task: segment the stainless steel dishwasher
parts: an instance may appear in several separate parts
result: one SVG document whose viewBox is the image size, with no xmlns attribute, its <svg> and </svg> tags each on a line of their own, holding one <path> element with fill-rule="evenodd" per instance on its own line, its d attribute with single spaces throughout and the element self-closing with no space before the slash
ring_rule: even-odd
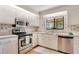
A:
<svg viewBox="0 0 79 59">
<path fill-rule="evenodd" d="M 58 36 L 58 51 L 66 53 L 73 53 L 73 37 L 67 36 Z"/>
</svg>

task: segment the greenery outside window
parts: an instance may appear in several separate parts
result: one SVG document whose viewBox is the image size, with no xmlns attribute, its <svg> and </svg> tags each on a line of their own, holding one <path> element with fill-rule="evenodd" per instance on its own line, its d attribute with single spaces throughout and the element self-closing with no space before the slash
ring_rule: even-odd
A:
<svg viewBox="0 0 79 59">
<path fill-rule="evenodd" d="M 60 17 L 62 18 L 55 18 L 55 28 L 58 29 L 64 29 L 64 17 Z"/>
<path fill-rule="evenodd" d="M 64 17 L 56 17 L 52 19 L 50 18 L 51 19 L 46 21 L 46 26 L 47 30 L 58 29 L 64 29 Z"/>
<path fill-rule="evenodd" d="M 54 20 L 55 19 L 50 19 L 52 20 L 47 20 L 46 22 L 46 26 L 47 30 L 50 30 L 55 28 L 54 23 L 55 25 Z"/>
</svg>

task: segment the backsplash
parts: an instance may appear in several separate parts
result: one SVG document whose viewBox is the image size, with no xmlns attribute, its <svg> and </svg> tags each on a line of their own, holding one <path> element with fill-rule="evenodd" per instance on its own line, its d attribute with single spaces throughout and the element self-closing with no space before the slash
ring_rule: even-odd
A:
<svg viewBox="0 0 79 59">
<path fill-rule="evenodd" d="M 0 35 L 7 35 L 12 33 L 12 25 L 10 24 L 1 24 L 0 22 Z"/>
<path fill-rule="evenodd" d="M 69 26 L 72 31 L 79 31 L 79 25 L 71 25 Z"/>
</svg>

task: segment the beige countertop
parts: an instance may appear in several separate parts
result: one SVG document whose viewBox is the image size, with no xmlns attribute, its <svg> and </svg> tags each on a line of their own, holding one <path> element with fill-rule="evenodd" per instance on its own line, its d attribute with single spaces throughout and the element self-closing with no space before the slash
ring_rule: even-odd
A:
<svg viewBox="0 0 79 59">
<path fill-rule="evenodd" d="M 55 34 L 58 36 L 63 36 L 74 37 L 79 37 L 79 35 L 77 34 L 70 35 L 68 34 L 64 34 L 60 33 L 62 34 Z"/>
<path fill-rule="evenodd" d="M 72 33 L 74 34 L 72 35 L 67 34 L 69 33 L 55 33 L 51 32 L 53 33 L 49 32 L 45 32 L 41 31 L 42 32 L 34 32 L 32 33 L 43 34 L 47 34 L 60 36 L 64 36 L 75 37 L 79 37 L 79 34 Z"/>
<path fill-rule="evenodd" d="M 12 37 L 17 37 L 18 39 L 18 36 L 16 35 L 2 35 L 1 37 L 0 35 L 0 39 L 2 39 Z"/>
</svg>

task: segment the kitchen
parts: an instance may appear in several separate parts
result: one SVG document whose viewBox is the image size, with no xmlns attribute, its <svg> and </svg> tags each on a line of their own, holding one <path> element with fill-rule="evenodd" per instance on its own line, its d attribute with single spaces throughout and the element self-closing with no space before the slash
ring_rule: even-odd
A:
<svg viewBox="0 0 79 59">
<path fill-rule="evenodd" d="M 79 15 L 78 17 L 79 13 L 79 6 L 77 5 L 78 6 L 70 5 L 18 5 L 14 6 L 8 5 L 0 5 L 0 16 L 1 14 L 0 19 L 0 54 L 78 54 L 79 52 L 79 22 L 78 23 Z"/>
</svg>

